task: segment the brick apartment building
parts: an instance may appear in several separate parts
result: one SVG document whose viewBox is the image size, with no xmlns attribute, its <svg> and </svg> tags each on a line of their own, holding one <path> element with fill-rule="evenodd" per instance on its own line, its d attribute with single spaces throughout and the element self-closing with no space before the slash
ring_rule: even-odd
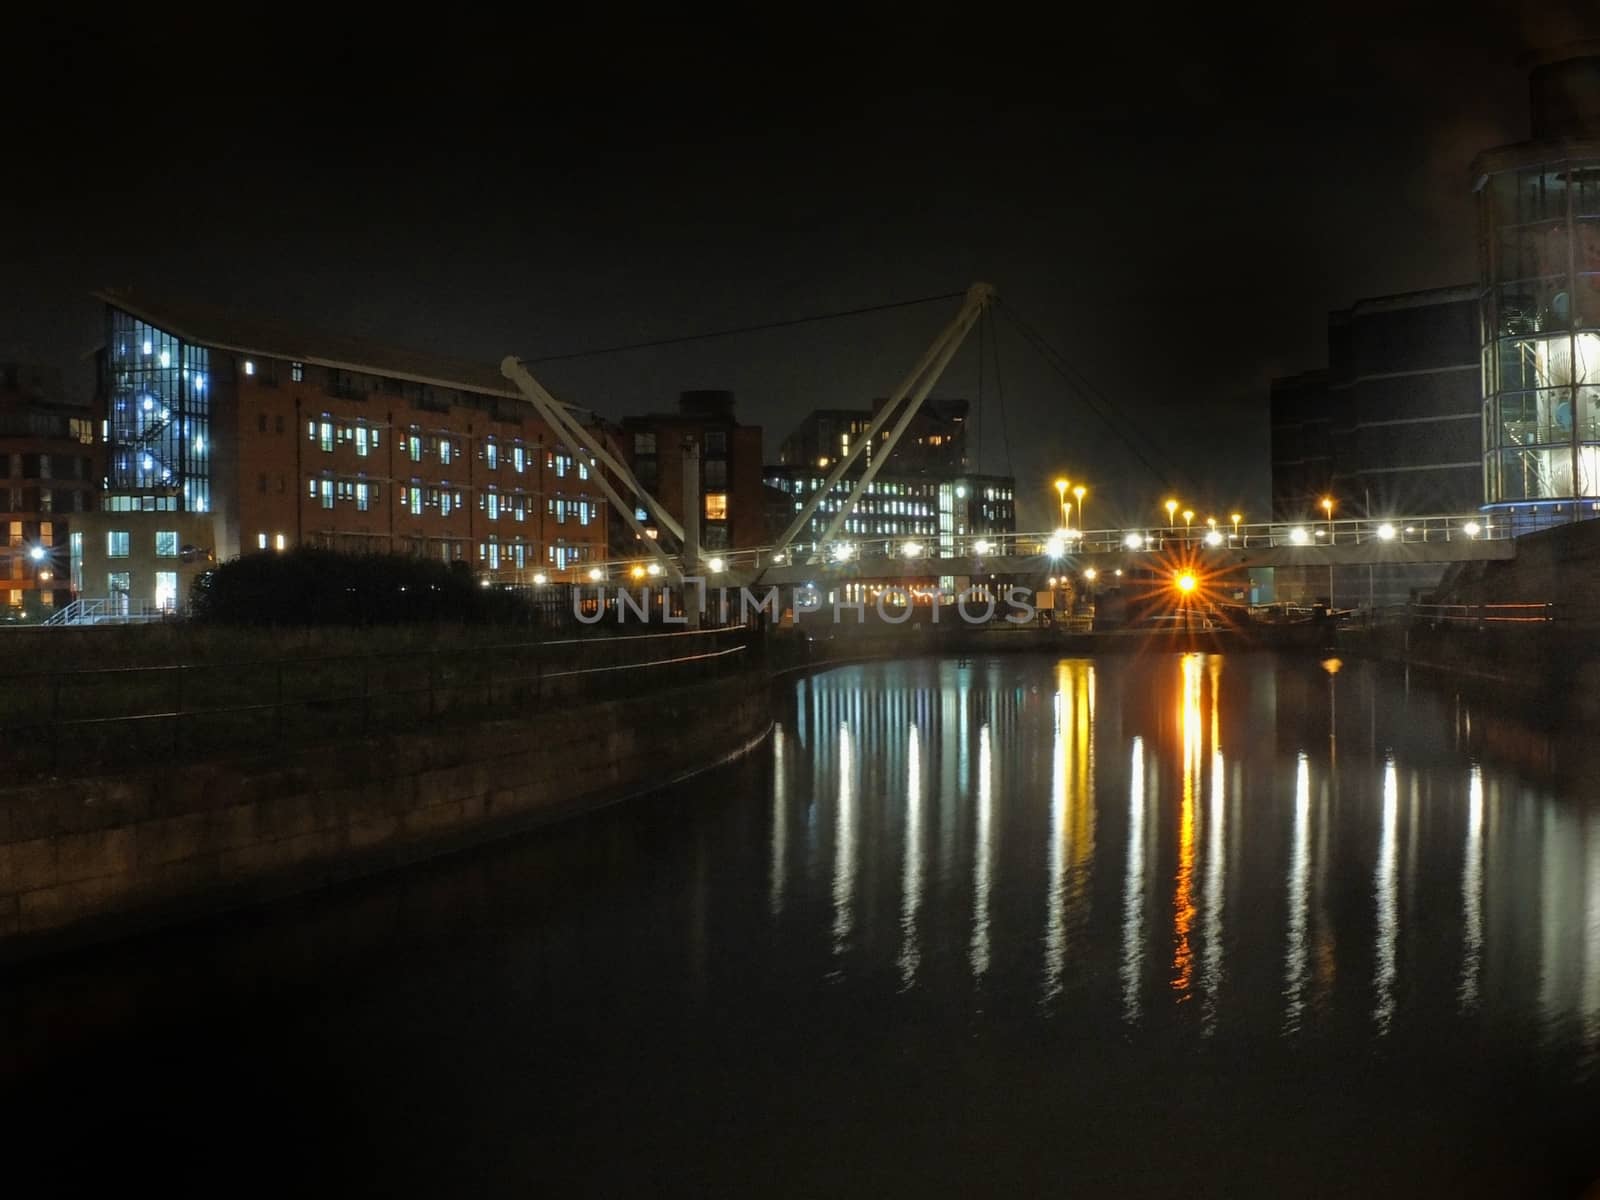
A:
<svg viewBox="0 0 1600 1200">
<path fill-rule="evenodd" d="M 310 544 L 351 552 L 410 553 L 466 564 L 483 578 L 507 582 L 575 579 L 606 554 L 607 508 L 586 458 L 562 443 L 495 367 L 424 355 L 324 333 L 308 333 L 209 309 L 103 291 L 107 320 L 99 399 L 105 422 L 105 488 L 100 508 L 155 527 L 164 513 L 210 514 L 215 544 L 196 548 L 219 559 Z M 96 595 L 96 580 L 85 580 L 85 594 Z"/>
</svg>

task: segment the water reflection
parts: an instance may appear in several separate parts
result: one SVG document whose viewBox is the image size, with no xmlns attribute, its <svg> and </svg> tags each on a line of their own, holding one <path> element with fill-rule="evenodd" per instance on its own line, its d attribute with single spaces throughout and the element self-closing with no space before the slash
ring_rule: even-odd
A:
<svg viewBox="0 0 1600 1200">
<path fill-rule="evenodd" d="M 1396 974 L 1396 952 L 1399 928 L 1397 875 L 1398 869 L 1398 778 L 1394 760 L 1391 756 L 1385 763 L 1382 788 L 1383 800 L 1382 822 L 1377 864 L 1374 871 L 1374 891 L 1376 899 L 1376 943 L 1375 1000 L 1373 1018 L 1381 1035 L 1389 1032 L 1394 1010 L 1394 986 Z"/>
<path fill-rule="evenodd" d="M 1310 868 L 1310 782 L 1308 757 L 1303 753 L 1297 757 L 1293 803 L 1293 823 L 1288 882 L 1289 914 L 1285 990 L 1287 1003 L 1285 1029 L 1291 1033 L 1300 1030 L 1309 953 L 1308 931 Z"/>
<path fill-rule="evenodd" d="M 910 725 L 908 740 L 901 921 L 902 947 L 898 961 L 902 989 L 912 987 L 920 959 L 917 936 L 917 915 L 921 900 L 923 864 L 921 749 L 919 732 L 916 725 Z"/>
<path fill-rule="evenodd" d="M 1134 735 L 1131 746 L 1128 794 L 1128 841 L 1123 903 L 1121 968 L 1123 1019 L 1136 1022 L 1140 1015 L 1145 887 L 1145 815 L 1146 793 L 1143 738 Z"/>
<path fill-rule="evenodd" d="M 1052 756 L 1045 946 L 1044 1003 L 1054 1000 L 1063 990 L 1069 935 L 1069 911 L 1081 911 L 1091 886 L 1095 830 L 1094 782 L 1094 743 L 1095 670 L 1093 664 L 1078 659 L 1058 663 L 1052 707 L 1054 740 Z"/>
<path fill-rule="evenodd" d="M 832 930 L 834 957 L 842 955 L 847 948 L 852 930 L 856 863 L 854 759 L 851 726 L 842 723 L 838 728 L 838 787 L 836 803 L 835 862 L 832 895 L 834 916 Z"/>
<path fill-rule="evenodd" d="M 979 730 L 978 779 L 977 784 L 976 841 L 973 872 L 973 916 L 970 953 L 971 968 L 975 979 L 981 980 L 990 965 L 989 912 L 993 865 L 992 829 L 993 819 L 993 772 L 990 726 L 985 722 Z"/>
<path fill-rule="evenodd" d="M 1269 996 L 1275 1035 L 1330 1029 L 1357 1004 L 1372 1037 L 1385 1037 L 1444 998 L 1463 1017 L 1525 995 L 1546 1029 L 1582 1030 L 1584 1045 L 1600 1044 L 1600 822 L 1481 757 L 1463 758 L 1466 717 L 1455 702 L 1392 683 L 1368 665 L 1343 665 L 1335 696 L 1326 667 L 1190 654 L 1125 662 L 1005 660 L 849 669 L 806 681 L 773 740 L 765 905 L 785 926 L 806 920 L 815 874 L 794 858 L 799 830 L 807 830 L 809 861 L 825 872 L 827 977 L 865 979 L 886 970 L 898 992 L 939 992 L 955 967 L 989 994 L 1026 969 L 1034 1004 L 1047 1019 L 1065 1014 L 1111 979 L 1122 1021 L 1182 1020 L 1205 1038 L 1257 1021 Z M 1334 702 L 1362 732 L 1362 761 L 1334 762 Z M 1480 711 L 1471 725 L 1477 750 L 1493 727 Z M 864 681 L 901 671 L 894 688 Z M 1355 970 L 1338 977 L 1341 945 Z M 1430 978 L 1447 957 L 1448 979 Z M 1519 797 L 1511 810 L 1494 797 Z"/>
</svg>

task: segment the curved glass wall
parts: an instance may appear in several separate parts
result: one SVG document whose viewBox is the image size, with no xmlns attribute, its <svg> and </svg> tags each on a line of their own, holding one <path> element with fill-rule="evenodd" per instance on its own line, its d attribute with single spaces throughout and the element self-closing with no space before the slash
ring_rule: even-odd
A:
<svg viewBox="0 0 1600 1200">
<path fill-rule="evenodd" d="M 1555 161 L 1492 172 L 1483 190 L 1481 203 L 1487 261 L 1483 343 L 1485 495 L 1489 503 L 1512 504 L 1600 499 L 1600 156 Z"/>
</svg>

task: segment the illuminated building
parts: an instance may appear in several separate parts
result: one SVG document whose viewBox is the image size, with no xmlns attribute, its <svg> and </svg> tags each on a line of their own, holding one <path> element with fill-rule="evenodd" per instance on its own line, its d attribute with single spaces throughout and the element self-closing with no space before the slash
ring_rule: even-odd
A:
<svg viewBox="0 0 1600 1200">
<path fill-rule="evenodd" d="M 1534 68 L 1530 82 L 1532 139 L 1479 154 L 1472 171 L 1478 201 L 1482 279 L 1483 478 L 1487 503 L 1506 510 L 1520 526 L 1594 516 L 1600 496 L 1600 44 L 1581 51 L 1552 54 Z"/>
<path fill-rule="evenodd" d="M 70 532 L 79 517 L 93 506 L 93 494 L 100 471 L 91 409 L 65 402 L 60 374 L 55 368 L 0 363 L 0 610 L 45 609 L 65 602 L 71 587 L 67 554 Z"/>
<path fill-rule="evenodd" d="M 924 401 L 882 469 L 894 472 L 932 472 L 956 475 L 967 467 L 966 421 L 969 409 L 967 400 L 930 397 Z M 848 454 L 888 399 L 879 397 L 870 409 L 815 409 L 781 442 L 777 463 L 782 466 L 820 466 L 825 469 Z M 870 464 L 877 446 L 888 439 L 891 426 L 886 425 L 877 435 L 877 441 L 866 449 L 864 459 Z"/>
<path fill-rule="evenodd" d="M 561 443 L 496 367 L 433 357 L 329 334 L 298 331 L 214 310 L 106 292 L 106 341 L 100 356 L 100 392 L 105 438 L 103 512 L 122 515 L 104 534 L 127 533 L 139 547 L 172 530 L 221 559 L 306 545 L 357 553 L 405 553 L 462 563 L 483 577 L 513 582 L 533 577 L 576 578 L 583 565 L 606 558 L 607 508 L 585 457 Z M 209 540 L 168 514 L 210 519 L 215 528 Z M 160 602 L 141 588 L 130 599 L 139 606 Z M 85 595 L 107 595 L 99 579 L 88 579 Z"/>
</svg>

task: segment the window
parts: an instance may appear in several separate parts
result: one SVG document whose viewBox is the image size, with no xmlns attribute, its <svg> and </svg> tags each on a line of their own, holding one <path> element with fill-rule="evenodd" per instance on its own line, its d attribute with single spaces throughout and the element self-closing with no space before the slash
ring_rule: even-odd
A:
<svg viewBox="0 0 1600 1200">
<path fill-rule="evenodd" d="M 706 520 L 726 520 L 728 514 L 727 493 L 707 493 L 705 497 L 705 505 L 704 514 Z"/>
<path fill-rule="evenodd" d="M 709 459 L 704 462 L 704 480 L 707 487 L 720 489 L 727 487 L 727 459 Z"/>
<path fill-rule="evenodd" d="M 524 471 L 526 459 L 524 447 L 520 444 L 513 446 L 512 453 L 512 460 L 513 470 L 519 474 Z"/>
<path fill-rule="evenodd" d="M 494 492 L 488 492 L 486 499 L 486 512 L 488 520 L 493 521 L 498 520 L 500 504 L 499 506 L 500 496 Z"/>
<path fill-rule="evenodd" d="M 367 456 L 369 452 L 368 428 L 359 424 L 354 431 L 355 448 L 357 456 L 363 457 Z"/>
<path fill-rule="evenodd" d="M 274 417 L 274 432 L 280 435 L 284 433 L 285 429 L 284 417 L 280 414 Z"/>
<path fill-rule="evenodd" d="M 291 362 L 291 378 L 293 382 L 303 382 L 304 376 L 304 365 L 300 362 Z"/>
<path fill-rule="evenodd" d="M 407 437 L 407 453 L 412 462 L 420 462 L 423 454 L 422 437 L 414 428 Z"/>
<path fill-rule="evenodd" d="M 258 414 L 258 432 L 262 433 L 266 433 L 268 427 L 267 414 L 264 412 Z"/>
<path fill-rule="evenodd" d="M 710 455 L 722 455 L 726 453 L 726 431 L 708 431 L 705 435 L 705 454 Z M 843 439 L 846 448 L 848 445 L 848 434 Z"/>
<path fill-rule="evenodd" d="M 324 418 L 320 424 L 320 436 L 319 440 L 320 448 L 326 452 L 331 452 L 334 448 L 334 426 L 331 421 L 327 419 L 327 414 L 324 414 Z"/>
<path fill-rule="evenodd" d="M 107 577 L 108 594 L 112 597 L 126 597 L 131 590 L 131 572 L 110 572 Z"/>
<path fill-rule="evenodd" d="M 178 604 L 178 573 L 174 571 L 157 571 L 156 576 L 155 601 L 158 608 L 165 612 L 174 612 Z"/>
<path fill-rule="evenodd" d="M 129 556 L 130 540 L 130 533 L 126 531 L 114 531 L 107 532 L 107 558 L 125 558 Z"/>
<path fill-rule="evenodd" d="M 325 509 L 332 509 L 334 505 L 334 488 L 332 479 L 321 479 L 319 483 L 319 487 L 321 507 Z"/>
<path fill-rule="evenodd" d="M 486 466 L 491 470 L 497 469 L 498 463 L 498 448 L 496 443 L 492 440 L 487 440 L 484 445 L 484 455 Z"/>
<path fill-rule="evenodd" d="M 155 537 L 155 552 L 157 557 L 177 557 L 179 553 L 179 540 L 177 531 L 157 531 Z"/>
<path fill-rule="evenodd" d="M 643 432 L 634 434 L 634 454 L 656 454 L 656 436 L 654 432 Z"/>
<path fill-rule="evenodd" d="M 363 481 L 355 484 L 355 498 L 358 511 L 364 512 L 369 510 L 369 485 Z"/>
<path fill-rule="evenodd" d="M 447 488 L 439 494 L 439 505 L 442 516 L 448 516 L 452 510 L 452 494 Z"/>
<path fill-rule="evenodd" d="M 247 376 L 254 376 L 255 372 L 255 365 L 253 361 L 245 360 L 244 365 L 244 374 Z"/>
<path fill-rule="evenodd" d="M 286 536 L 282 533 L 275 534 L 274 545 L 276 550 L 283 551 L 286 547 Z"/>
<path fill-rule="evenodd" d="M 449 438 L 441 438 L 438 445 L 440 464 L 448 465 L 452 459 L 453 447 Z"/>
<path fill-rule="evenodd" d="M 412 485 L 406 490 L 406 506 L 411 515 L 418 516 L 422 515 L 423 499 L 423 494 L 420 486 Z"/>
<path fill-rule="evenodd" d="M 258 534 L 258 549 L 265 550 L 268 548 L 268 535 L 263 531 Z"/>
</svg>

